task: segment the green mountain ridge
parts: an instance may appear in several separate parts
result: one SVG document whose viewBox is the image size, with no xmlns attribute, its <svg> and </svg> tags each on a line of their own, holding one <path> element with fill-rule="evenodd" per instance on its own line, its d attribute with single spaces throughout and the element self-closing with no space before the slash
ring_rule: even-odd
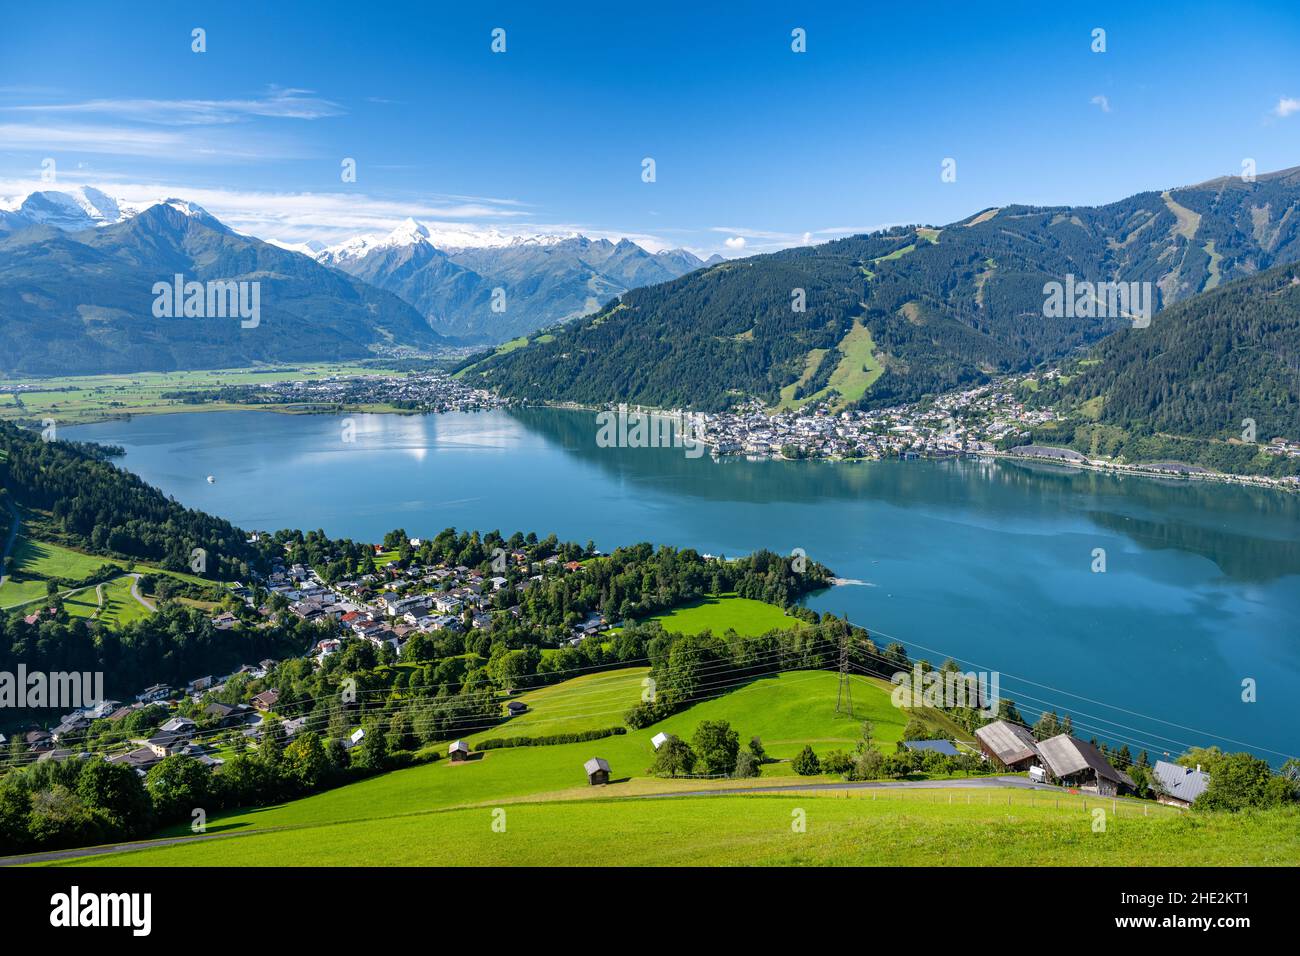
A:
<svg viewBox="0 0 1300 956">
<path fill-rule="evenodd" d="M 231 231 L 202 210 L 163 203 L 121 223 L 70 233 L 40 224 L 0 237 L 0 319 L 3 332 L 0 371 L 7 375 L 85 374 L 222 367 L 267 362 L 357 359 L 385 351 L 434 349 L 444 342 L 413 308 L 394 295 L 323 266 L 306 257 Z M 187 281 L 255 281 L 260 283 L 260 320 L 255 328 L 242 328 L 239 318 L 154 317 L 154 283 L 171 282 L 177 273 Z"/>
<path fill-rule="evenodd" d="M 1083 349 L 1131 323 L 1124 318 L 1044 318 L 1044 286 L 1074 276 L 1077 281 L 1151 282 L 1157 309 L 1279 264 L 1300 260 L 1300 167 L 1260 176 L 1252 183 L 1228 177 L 1165 192 L 1147 192 L 1099 207 L 1001 206 L 943 228 L 905 227 L 721 264 L 657 286 L 632 290 L 594 316 L 553 330 L 553 337 L 482 361 L 467 373 L 471 379 L 522 399 L 599 403 L 625 401 L 654 406 L 722 410 L 749 399 L 775 406 L 782 391 L 805 375 L 810 351 L 838 348 L 858 324 L 867 327 L 875 344 L 874 363 L 884 368 L 860 400 L 840 403 L 875 408 L 985 381 L 993 374 L 1023 371 Z M 795 309 L 797 292 L 802 289 L 804 312 Z"/>
<path fill-rule="evenodd" d="M 1296 459 L 1261 455 L 1259 447 L 1279 438 L 1300 441 L 1300 265 L 1288 264 L 1223 285 L 1172 306 L 1154 318 L 1149 328 L 1124 329 L 1098 343 L 1085 358 L 1066 363 L 1061 377 L 1041 381 L 1030 402 L 1038 406 L 1054 406 L 1072 416 L 1068 422 L 1034 433 L 1034 439 L 1072 446 L 1086 453 L 1126 456 L 1130 460 L 1186 460 L 1217 469 L 1279 475 L 1300 472 Z"/>
</svg>

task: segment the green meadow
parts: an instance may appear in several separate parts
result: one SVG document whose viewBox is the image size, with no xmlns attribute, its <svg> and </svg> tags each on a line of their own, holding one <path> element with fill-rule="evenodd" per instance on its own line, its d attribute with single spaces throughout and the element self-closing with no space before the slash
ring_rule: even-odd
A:
<svg viewBox="0 0 1300 956">
<path fill-rule="evenodd" d="M 936 781 L 928 789 L 851 788 L 828 776 L 796 777 L 788 759 L 808 742 L 820 753 L 853 747 L 866 719 L 885 750 L 899 739 L 909 712 L 893 708 L 886 683 L 853 677 L 854 716 L 835 713 L 838 674 L 797 670 L 754 680 L 642 730 L 583 743 L 479 751 L 463 764 L 440 759 L 276 806 L 210 815 L 206 839 L 61 861 L 92 866 L 417 865 L 922 865 L 1127 865 L 1152 864 L 1293 865 L 1300 857 L 1300 814 L 1277 812 L 1238 817 L 1190 814 L 1151 803 L 999 787 L 992 781 L 958 786 Z M 587 675 L 522 695 L 530 712 L 466 739 L 571 732 L 622 725 L 621 714 L 640 699 L 646 667 Z M 745 742 L 756 734 L 774 759 L 757 779 L 664 779 L 646 775 L 654 754 L 650 738 L 661 731 L 689 738 L 700 720 L 727 719 Z M 589 787 L 581 764 L 596 755 L 611 764 L 612 784 Z M 693 792 L 776 788 L 778 792 L 694 796 Z M 822 784 L 825 790 L 779 792 L 779 787 Z M 190 837 L 183 824 L 158 837 Z"/>
<path fill-rule="evenodd" d="M 237 385 L 313 380 L 335 375 L 383 374 L 382 370 L 362 365 L 318 363 L 296 366 L 274 366 L 213 370 L 154 372 L 30 379 L 0 380 L 0 420 L 54 418 L 60 424 L 92 422 L 129 414 L 147 414 L 223 410 L 246 407 L 229 403 L 186 404 L 178 400 L 163 397 L 167 392 Z M 12 391 L 17 386 L 35 387 L 30 391 Z"/>
<path fill-rule="evenodd" d="M 126 571 L 126 561 L 105 556 L 88 554 L 48 542 L 39 541 L 20 535 L 13 549 L 13 572 L 0 587 L 0 610 L 11 610 L 35 603 L 46 596 L 48 579 L 82 580 L 107 563 Z M 103 584 L 104 601 L 101 608 L 94 586 L 65 593 L 64 604 L 71 616 L 90 618 L 112 625 L 126 623 L 146 616 L 151 612 L 131 595 L 131 576 L 124 574 Z M 162 575 L 202 586 L 212 586 L 215 582 L 186 573 L 163 570 L 137 561 L 133 567 L 137 573 Z"/>
<path fill-rule="evenodd" d="M 799 626 L 800 622 L 786 614 L 779 607 L 760 601 L 739 597 L 734 594 L 723 594 L 708 597 L 643 620 L 659 622 L 667 632 L 689 634 L 697 634 L 708 629 L 719 635 L 730 629 L 742 636 L 750 637 L 759 636 L 772 630 Z"/>
<path fill-rule="evenodd" d="M 803 865 L 1046 865 L 1121 866 L 1144 865 L 1293 865 L 1300 857 L 1300 816 L 1294 811 L 1272 811 L 1249 816 L 1187 814 L 1158 807 L 1140 808 L 1127 803 L 1084 806 L 1083 798 L 1048 798 L 999 790 L 965 789 L 894 792 L 881 789 L 842 792 L 519 803 L 333 823 L 312 823 L 293 829 L 77 859 L 59 865 L 118 866 L 282 866 L 286 864 L 326 866 Z"/>
</svg>

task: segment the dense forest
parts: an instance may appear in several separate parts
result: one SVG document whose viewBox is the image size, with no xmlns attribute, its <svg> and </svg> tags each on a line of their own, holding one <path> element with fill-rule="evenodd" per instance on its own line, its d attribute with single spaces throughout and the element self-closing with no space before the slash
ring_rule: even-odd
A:
<svg viewBox="0 0 1300 956">
<path fill-rule="evenodd" d="M 1300 440 L 1300 266 L 1286 265 L 1231 283 L 1178 304 L 1158 315 L 1149 328 L 1124 330 L 1096 345 L 1085 358 L 1066 364 L 1060 378 L 1044 380 L 1028 401 L 1035 406 L 1057 406 L 1073 416 L 1064 423 L 1034 431 L 1033 441 L 1070 445 L 1083 453 L 1121 456 L 1130 461 L 1184 461 L 1220 470 L 1280 475 L 1300 474 L 1300 460 L 1264 454 L 1262 446 L 1277 438 Z"/>
<path fill-rule="evenodd" d="M 180 505 L 134 475 L 117 468 L 94 449 L 63 441 L 43 441 L 40 434 L 0 422 L 0 484 L 13 502 L 29 512 L 24 521 L 32 535 L 105 556 L 153 562 L 168 570 L 190 572 L 220 580 L 244 578 L 260 558 L 246 533 L 222 519 Z M 196 572 L 192 557 L 197 548 L 204 552 L 204 569 Z"/>
</svg>

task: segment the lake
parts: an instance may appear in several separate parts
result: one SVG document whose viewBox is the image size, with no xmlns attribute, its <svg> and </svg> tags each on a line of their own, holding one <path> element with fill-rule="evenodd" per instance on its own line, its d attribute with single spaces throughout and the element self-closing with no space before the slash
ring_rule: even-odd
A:
<svg viewBox="0 0 1300 956">
<path fill-rule="evenodd" d="M 936 664 L 950 655 L 969 670 L 1000 671 L 1002 695 L 1013 698 L 1028 721 L 1049 708 L 1073 715 L 1076 731 L 1157 755 L 1200 743 L 1253 751 L 1276 763 L 1298 751 L 1296 705 L 1300 688 L 1300 495 L 1227 485 L 1107 475 L 1043 464 L 965 460 L 850 463 L 690 459 L 681 449 L 597 447 L 595 415 L 574 411 L 528 409 L 418 416 L 378 415 L 301 416 L 264 412 L 203 412 L 155 416 L 60 429 L 63 436 L 124 446 L 122 465 L 186 504 L 227 518 L 246 529 L 319 528 L 331 535 L 375 542 L 396 526 L 423 537 L 446 528 L 552 533 L 603 549 L 644 540 L 732 556 L 764 548 L 788 554 L 798 547 L 851 583 L 809 597 L 810 608 L 844 614 L 870 630 L 880 647 L 894 639 Z M 1243 702 L 1243 680 L 1256 681 L 1256 702 Z M 1093 572 L 1095 548 L 1105 551 L 1105 572 Z"/>
</svg>

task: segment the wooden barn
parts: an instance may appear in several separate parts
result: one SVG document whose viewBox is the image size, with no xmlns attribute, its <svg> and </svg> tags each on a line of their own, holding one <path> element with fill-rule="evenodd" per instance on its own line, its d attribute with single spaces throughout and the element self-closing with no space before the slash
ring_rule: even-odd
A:
<svg viewBox="0 0 1300 956">
<path fill-rule="evenodd" d="M 468 759 L 470 752 L 469 744 L 462 740 L 457 740 L 450 745 L 448 752 L 449 759 L 453 762 L 460 762 Z"/>
<path fill-rule="evenodd" d="M 1074 737 L 1062 734 L 1040 742 L 1038 748 L 1046 770 L 1064 785 L 1082 790 L 1096 792 L 1103 796 L 1115 796 L 1126 790 L 1131 791 L 1135 789 L 1134 781 L 1126 774 L 1114 768 L 1106 758 L 1091 744 Z"/>
<path fill-rule="evenodd" d="M 528 704 L 518 700 L 512 700 L 505 705 L 509 716 L 512 717 L 521 715 L 528 711 Z"/>
<path fill-rule="evenodd" d="M 1022 726 L 999 720 L 978 729 L 975 732 L 981 750 L 988 758 L 1012 770 L 1027 770 L 1039 760 L 1038 745 L 1030 731 Z"/>
<path fill-rule="evenodd" d="M 587 761 L 584 766 L 590 785 L 604 785 L 610 782 L 610 767 L 607 761 L 597 756 Z"/>
</svg>

